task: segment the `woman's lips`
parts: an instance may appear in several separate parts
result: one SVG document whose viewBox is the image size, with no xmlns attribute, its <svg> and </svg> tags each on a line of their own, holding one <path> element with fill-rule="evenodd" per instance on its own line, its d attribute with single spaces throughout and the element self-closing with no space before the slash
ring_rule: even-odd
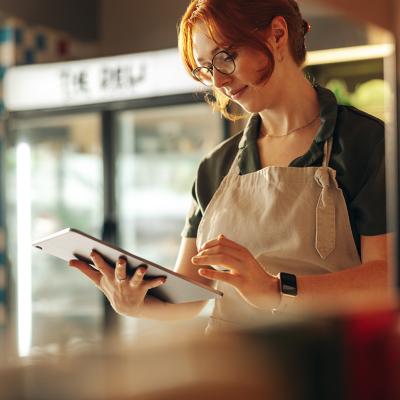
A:
<svg viewBox="0 0 400 400">
<path fill-rule="evenodd" d="M 247 86 L 245 86 L 236 91 L 233 91 L 231 94 L 231 98 L 235 100 L 239 99 L 245 91 L 247 88 Z"/>
</svg>

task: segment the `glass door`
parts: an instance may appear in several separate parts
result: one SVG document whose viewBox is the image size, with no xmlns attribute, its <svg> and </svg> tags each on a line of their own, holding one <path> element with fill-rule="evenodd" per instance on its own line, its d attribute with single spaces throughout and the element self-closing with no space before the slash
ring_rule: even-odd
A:
<svg viewBox="0 0 400 400">
<path fill-rule="evenodd" d="M 224 138 L 223 121 L 218 113 L 213 113 L 207 104 L 202 103 L 119 112 L 117 116 L 118 148 L 116 170 L 116 189 L 117 213 L 120 245 L 127 250 L 167 267 L 173 269 L 181 239 L 180 235 L 191 200 L 190 192 L 199 162 L 204 156 Z M 137 320 L 130 324 L 138 329 L 152 323 Z"/>
<path fill-rule="evenodd" d="M 11 139 L 6 152 L 7 249 L 12 271 L 13 280 L 16 284 L 16 300 L 18 351 L 20 355 L 28 355 L 34 347 L 63 346 L 80 338 L 94 338 L 101 332 L 103 315 L 102 299 L 98 290 L 77 271 L 68 267 L 66 263 L 32 248 L 31 241 L 66 227 L 74 227 L 99 237 L 103 220 L 103 172 L 101 142 L 101 123 L 99 114 L 84 114 L 11 121 Z"/>
</svg>

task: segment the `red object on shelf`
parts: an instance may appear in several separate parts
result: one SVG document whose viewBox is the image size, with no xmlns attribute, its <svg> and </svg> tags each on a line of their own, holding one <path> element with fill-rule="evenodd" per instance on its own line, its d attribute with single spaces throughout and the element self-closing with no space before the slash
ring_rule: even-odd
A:
<svg viewBox="0 0 400 400">
<path fill-rule="evenodd" d="M 57 41 L 57 55 L 62 56 L 66 56 L 69 52 L 69 42 L 64 39 L 61 39 Z"/>
<path fill-rule="evenodd" d="M 369 400 L 393 400 L 400 399 L 400 335 L 399 328 L 400 316 L 398 310 L 384 310 L 380 311 L 353 315 L 345 320 L 345 331 L 344 335 L 345 347 L 345 369 L 347 399 L 352 400 L 356 399 Z"/>
</svg>

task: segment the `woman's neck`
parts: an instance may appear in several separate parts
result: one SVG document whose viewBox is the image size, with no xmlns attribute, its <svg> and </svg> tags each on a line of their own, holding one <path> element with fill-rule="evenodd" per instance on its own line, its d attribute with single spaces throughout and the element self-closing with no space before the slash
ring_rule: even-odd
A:
<svg viewBox="0 0 400 400">
<path fill-rule="evenodd" d="M 315 119 L 319 114 L 319 104 L 317 94 L 315 90 L 307 79 L 303 76 L 300 70 L 293 72 L 299 76 L 289 76 L 284 80 L 285 84 L 279 88 L 279 96 L 275 99 L 274 106 L 264 110 L 259 113 L 262 120 L 262 125 L 261 130 L 264 134 L 281 136 L 296 130 L 306 125 Z"/>
</svg>

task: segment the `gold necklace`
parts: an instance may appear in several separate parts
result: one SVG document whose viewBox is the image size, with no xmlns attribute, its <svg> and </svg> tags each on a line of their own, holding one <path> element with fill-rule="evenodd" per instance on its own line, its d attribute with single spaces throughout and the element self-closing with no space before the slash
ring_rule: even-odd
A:
<svg viewBox="0 0 400 400">
<path fill-rule="evenodd" d="M 267 132 L 259 137 L 280 137 L 287 136 L 290 134 L 300 130 L 308 127 L 314 123 L 320 116 L 319 112 L 312 120 L 303 126 L 298 127 L 291 130 L 283 134 L 277 134 L 279 135 L 274 134 L 274 135 L 270 134 Z"/>
</svg>

